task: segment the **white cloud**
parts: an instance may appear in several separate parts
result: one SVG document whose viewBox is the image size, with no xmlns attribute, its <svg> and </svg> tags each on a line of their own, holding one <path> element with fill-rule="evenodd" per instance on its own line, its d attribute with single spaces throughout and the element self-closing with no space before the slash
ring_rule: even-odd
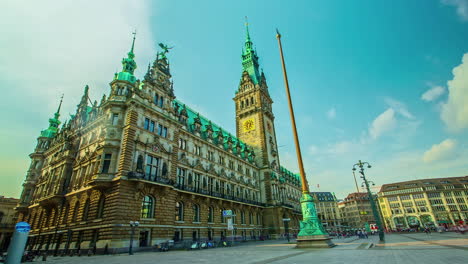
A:
<svg viewBox="0 0 468 264">
<path fill-rule="evenodd" d="M 421 99 L 425 101 L 433 101 L 440 97 L 441 95 L 445 93 L 445 91 L 444 87 L 440 86 L 435 86 L 431 88 L 424 93 L 422 94 Z"/>
<path fill-rule="evenodd" d="M 454 76 L 452 80 L 448 81 L 447 85 L 448 89 L 448 99 L 446 103 L 442 104 L 441 111 L 441 118 L 445 123 L 450 131 L 457 132 L 468 127 L 468 53 L 463 55 L 462 63 L 453 69 L 453 74 Z"/>
<path fill-rule="evenodd" d="M 468 21 L 468 0 L 442 0 L 442 3 L 447 5 L 454 6 L 456 9 L 456 11 L 459 16 L 462 20 Z"/>
<path fill-rule="evenodd" d="M 381 114 L 375 119 L 373 121 L 369 129 L 369 133 L 372 138 L 375 139 L 377 138 L 386 132 L 390 131 L 396 127 L 397 121 L 395 117 L 395 110 L 392 108 L 388 108 L 386 111 Z"/>
<path fill-rule="evenodd" d="M 318 154 L 318 147 L 314 145 L 310 145 L 308 149 L 308 154 L 310 155 L 314 155 Z"/>
<path fill-rule="evenodd" d="M 434 161 L 445 159 L 452 155 L 454 150 L 456 146 L 456 141 L 451 139 L 447 139 L 438 144 L 435 144 L 428 150 L 423 154 L 423 161 L 427 163 Z"/>
<path fill-rule="evenodd" d="M 328 111 L 327 112 L 327 117 L 330 119 L 334 119 L 336 116 L 336 110 L 334 107 L 332 108 Z"/>
<path fill-rule="evenodd" d="M 409 111 L 407 107 L 404 103 L 394 99 L 390 97 L 386 97 L 384 100 L 386 104 L 399 114 L 409 119 L 413 119 L 414 117 Z"/>
<path fill-rule="evenodd" d="M 333 155 L 338 155 L 350 153 L 354 148 L 356 144 L 354 142 L 348 141 L 341 141 L 336 143 L 335 143 L 328 148 L 328 152 Z"/>
</svg>

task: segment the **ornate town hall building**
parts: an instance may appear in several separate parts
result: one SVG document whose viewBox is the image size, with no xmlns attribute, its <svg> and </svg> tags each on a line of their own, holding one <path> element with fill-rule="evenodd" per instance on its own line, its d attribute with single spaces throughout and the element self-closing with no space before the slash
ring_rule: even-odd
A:
<svg viewBox="0 0 468 264">
<path fill-rule="evenodd" d="M 291 233 L 296 232 L 301 217 L 299 199 L 301 194 L 299 177 L 280 166 L 272 105 L 265 76 L 259 69 L 258 58 L 247 29 L 247 35 L 242 55 L 243 72 L 234 98 L 236 113 L 236 137 L 176 99 L 167 54 L 168 48 L 160 43 L 163 48 L 141 82 L 133 75 L 136 67 L 133 45 L 127 57 L 122 60 L 123 69 L 111 81 L 109 96 L 90 103 L 87 85 L 74 115 L 62 125 L 59 119 L 60 106 L 49 122 L 49 127 L 40 133 L 34 152 L 30 156 L 31 160 L 18 208 L 19 220 L 29 222 L 32 227 L 29 243 L 30 248 L 54 251 L 75 249 L 112 250 L 125 250 L 129 245 L 131 229 L 129 221 L 138 221 L 139 225 L 135 231 L 135 247 L 151 246 L 169 240 L 227 239 L 233 232 L 238 239 L 251 239 L 266 235 L 277 236 L 289 229 Z M 234 230 L 229 230 L 223 214 L 223 210 L 233 210 Z M 284 218 L 292 219 L 288 225 Z"/>
</svg>

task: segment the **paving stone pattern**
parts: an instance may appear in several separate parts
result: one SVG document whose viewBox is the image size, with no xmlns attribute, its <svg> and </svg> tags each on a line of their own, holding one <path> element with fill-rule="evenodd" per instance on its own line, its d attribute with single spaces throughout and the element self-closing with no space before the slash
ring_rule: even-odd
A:
<svg viewBox="0 0 468 264">
<path fill-rule="evenodd" d="M 176 263 L 221 263 L 225 264 L 234 263 L 238 264 L 249 263 L 259 264 L 268 263 L 325 263 L 329 264 L 342 263 L 377 263 L 381 264 L 392 263 L 424 263 L 428 264 L 447 263 L 453 264 L 462 263 L 467 263 L 468 255 L 468 236 L 454 233 L 433 234 L 429 235 L 413 233 L 409 234 L 387 234 L 385 243 L 380 243 L 377 236 L 372 236 L 367 239 L 350 238 L 333 240 L 337 246 L 330 249 L 316 249 L 304 250 L 294 249 L 295 244 L 280 240 L 245 243 L 234 247 L 187 251 L 151 252 L 138 252 L 131 256 L 124 254 L 106 256 L 49 258 L 48 262 L 41 263 L 58 263 L 69 264 L 80 263 L 98 264 L 165 263 L 169 264 Z"/>
</svg>

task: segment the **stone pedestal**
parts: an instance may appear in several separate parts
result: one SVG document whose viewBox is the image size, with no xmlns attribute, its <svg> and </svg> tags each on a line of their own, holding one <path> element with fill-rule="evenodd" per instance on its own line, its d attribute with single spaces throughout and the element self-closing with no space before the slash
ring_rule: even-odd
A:
<svg viewBox="0 0 468 264">
<path fill-rule="evenodd" d="M 297 248 L 329 248 L 336 246 L 332 243 L 328 234 L 324 228 L 320 220 L 317 215 L 314 203 L 312 196 L 308 193 L 303 193 L 301 200 L 302 211 L 303 215 L 303 221 L 300 222 L 300 231 L 298 235 L 297 242 Z"/>
<path fill-rule="evenodd" d="M 330 248 L 336 246 L 331 240 L 329 236 L 327 235 L 313 235 L 311 236 L 299 236 L 298 235 L 296 248 Z"/>
</svg>

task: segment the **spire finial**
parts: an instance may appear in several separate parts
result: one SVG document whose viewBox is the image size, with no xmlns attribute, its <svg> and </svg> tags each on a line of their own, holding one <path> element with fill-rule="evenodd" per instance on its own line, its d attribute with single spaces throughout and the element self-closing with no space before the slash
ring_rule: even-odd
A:
<svg viewBox="0 0 468 264">
<path fill-rule="evenodd" d="M 63 100 L 64 94 L 62 94 L 58 108 L 55 114 L 54 113 L 55 119 L 58 119 L 60 115 L 60 111 Z"/>
<path fill-rule="evenodd" d="M 136 30 L 131 34 L 133 34 L 133 38 L 132 45 L 130 53 L 133 53 L 135 40 L 136 38 Z"/>
<path fill-rule="evenodd" d="M 250 41 L 250 37 L 248 25 L 249 25 L 248 21 L 248 17 L 246 16 L 245 15 L 245 19 L 246 33 L 246 42 L 249 41 Z"/>
<path fill-rule="evenodd" d="M 61 107 L 63 100 L 64 94 L 62 94 L 59 105 L 57 111 L 58 115 L 60 112 Z"/>
</svg>

